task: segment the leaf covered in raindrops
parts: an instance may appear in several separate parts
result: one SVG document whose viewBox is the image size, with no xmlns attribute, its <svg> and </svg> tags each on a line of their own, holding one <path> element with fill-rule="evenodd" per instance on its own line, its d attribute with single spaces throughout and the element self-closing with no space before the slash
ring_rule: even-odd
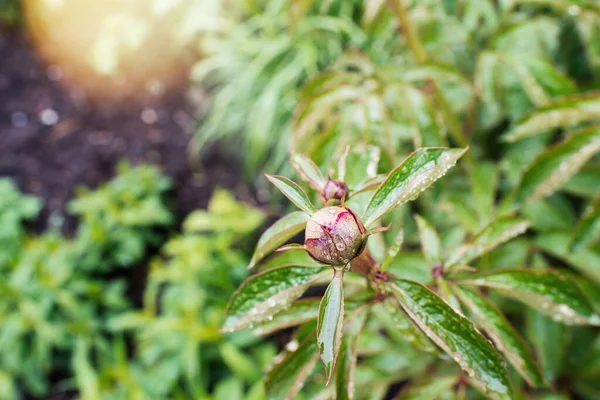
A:
<svg viewBox="0 0 600 400">
<path fill-rule="evenodd" d="M 418 195 L 446 173 L 468 149 L 432 148 L 421 148 L 412 153 L 403 163 L 389 173 L 388 177 L 378 188 L 371 199 L 363 216 L 364 225 L 368 227 L 388 211 L 418 197 Z"/>
<path fill-rule="evenodd" d="M 537 387 L 546 385 L 538 365 L 536 363 L 530 350 L 525 342 L 504 316 L 498 307 L 489 300 L 472 290 L 455 286 L 452 289 L 459 299 L 474 316 L 477 321 L 480 328 L 486 332 L 498 349 L 502 352 L 515 368 L 531 386 Z"/>
<path fill-rule="evenodd" d="M 456 248 L 446 263 L 446 267 L 450 267 L 459 264 L 466 264 L 513 238 L 525 232 L 529 226 L 529 222 L 523 219 L 516 217 L 502 217 L 490 223 L 485 227 L 469 242 Z"/>
<path fill-rule="evenodd" d="M 547 315 L 556 321 L 571 325 L 600 325 L 600 317 L 595 311 L 589 301 L 575 282 L 567 277 L 550 270 L 502 269 L 468 280 L 460 281 L 460 284 L 465 284 L 493 288 L 506 297 L 513 298 Z"/>
<path fill-rule="evenodd" d="M 299 345 L 296 343 L 297 348 L 289 350 L 285 350 L 281 360 L 277 363 L 267 372 L 265 380 L 265 390 L 267 399 L 272 400 L 294 400 L 310 374 L 314 368 L 318 358 L 317 344 L 314 334 L 305 338 Z"/>
<path fill-rule="evenodd" d="M 253 255 L 247 269 L 252 268 L 260 261 L 272 251 L 276 249 L 300 232 L 305 229 L 309 217 L 305 212 L 296 211 L 298 212 L 293 212 L 281 218 L 272 225 L 261 235 Z"/>
<path fill-rule="evenodd" d="M 563 96 L 555 99 L 526 116 L 510 131 L 503 138 L 505 141 L 512 142 L 556 128 L 574 126 L 583 122 L 591 121 L 600 119 L 600 93 L 596 92 L 584 94 Z"/>
<path fill-rule="evenodd" d="M 551 147 L 535 159 L 524 174 L 517 190 L 517 203 L 529 203 L 547 196 L 557 190 L 565 183 L 595 154 L 600 150 L 600 127 L 592 127 L 570 135 L 565 141 Z"/>
<path fill-rule="evenodd" d="M 392 339 L 398 338 L 398 339 L 409 343 L 414 347 L 429 354 L 438 354 L 438 349 L 434 344 L 400 306 L 396 298 L 391 297 L 386 299 L 382 302 L 373 306 L 374 315 L 379 319 Z"/>
<path fill-rule="evenodd" d="M 494 393 L 497 397 L 505 399 L 511 398 L 511 389 L 504 361 L 489 342 L 479 333 L 468 319 L 458 313 L 449 305 L 434 293 L 424 286 L 416 282 L 402 279 L 392 279 L 388 289 L 398 300 L 404 310 L 409 316 L 429 338 L 446 352 L 459 364 L 461 368 L 481 386 L 484 391 Z"/>
<path fill-rule="evenodd" d="M 344 309 L 343 282 L 344 269 L 336 269 L 334 276 L 327 289 L 323 297 L 320 305 L 317 326 L 317 341 L 320 356 L 326 371 L 326 381 L 328 385 L 334 371 L 342 339 L 342 333 Z"/>
<path fill-rule="evenodd" d="M 228 332 L 248 328 L 263 321 L 267 321 L 277 313 L 289 307 L 293 301 L 300 297 L 312 283 L 330 272 L 330 267 L 311 267 L 289 266 L 287 267 L 275 268 L 248 278 L 232 296 L 226 311 L 226 318 L 222 330 Z"/>
</svg>

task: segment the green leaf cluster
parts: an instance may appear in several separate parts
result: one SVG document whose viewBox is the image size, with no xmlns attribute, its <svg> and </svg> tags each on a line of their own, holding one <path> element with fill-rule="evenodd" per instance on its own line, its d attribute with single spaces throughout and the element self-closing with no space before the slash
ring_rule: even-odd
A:
<svg viewBox="0 0 600 400">
<path fill-rule="evenodd" d="M 21 194 L 10 180 L 0 180 L 0 349 L 0 398 L 12 399 L 48 396 L 57 391 L 75 392 L 80 399 L 146 399 L 181 398 L 217 399 L 261 399 L 263 372 L 276 354 L 273 344 L 261 344 L 258 339 L 245 333 L 224 337 L 220 332 L 229 295 L 244 278 L 250 250 L 242 239 L 260 226 L 266 218 L 262 212 L 239 202 L 227 191 L 216 189 L 207 210 L 195 210 L 184 220 L 182 233 L 174 232 L 167 241 L 164 229 L 172 225 L 173 215 L 167 205 L 166 190 L 172 183 L 153 166 L 130 167 L 123 165 L 114 179 L 94 190 L 82 190 L 68 208 L 80 216 L 78 229 L 73 237 L 64 236 L 54 228 L 40 234 L 31 233 L 24 223 L 36 218 L 41 206 L 39 199 Z M 149 261 L 146 278 L 140 274 L 154 247 L 160 247 L 160 253 Z M 142 287 L 141 299 L 134 293 Z M 136 271 L 131 279 L 127 277 L 129 271 Z"/>
<path fill-rule="evenodd" d="M 587 398 L 598 397 L 597 370 L 576 349 L 595 346 L 598 341 L 599 246 L 600 134 L 597 85 L 600 74 L 598 55 L 600 9 L 592 2 L 542 1 L 389 1 L 347 3 L 354 13 L 340 17 L 358 27 L 357 44 L 344 46 L 342 54 L 292 88 L 296 101 L 292 116 L 281 124 L 285 129 L 267 126 L 261 135 L 274 134 L 273 141 L 290 143 L 290 163 L 305 186 L 280 176 L 266 176 L 300 211 L 281 218 L 259 241 L 250 267 L 262 269 L 233 295 L 231 302 L 248 304 L 246 310 L 260 310 L 259 317 L 236 314 L 235 319 L 251 318 L 253 323 L 228 328 L 252 328 L 259 333 L 292 326 L 295 318 L 300 327 L 292 341 L 297 352 L 284 351 L 267 379 L 266 398 L 295 398 L 304 382 L 309 393 L 320 383 L 322 397 L 384 398 L 392 383 L 409 383 L 398 398 L 411 398 L 421 392 L 451 398 L 475 397 L 514 398 L 560 393 Z M 298 250 L 300 246 L 283 246 L 306 225 L 305 219 L 314 213 L 329 178 L 346 183 L 349 191 L 338 203 L 355 211 L 372 235 L 391 222 L 392 230 L 369 237 L 367 250 L 344 269 L 335 268 L 329 287 L 318 297 L 301 297 L 309 286 L 319 286 L 322 266 L 299 251 L 287 251 L 267 258 L 271 250 Z M 264 307 L 270 300 L 244 289 L 248 286 L 260 287 L 273 270 L 280 276 L 287 270 L 290 275 L 285 291 L 294 295 L 272 298 L 275 307 Z M 316 14 L 329 15 L 330 10 L 308 0 L 301 18 L 292 10 L 286 16 L 301 23 Z M 312 267 L 315 281 L 294 282 L 299 269 L 304 275 Z M 366 311 L 364 317 L 345 306 L 358 300 Z M 315 351 L 321 358 L 325 374 L 315 372 Z M 276 382 L 281 370 L 295 376 Z M 254 78 L 241 69 L 239 79 Z M 261 96 L 271 96 L 267 82 Z M 351 333 L 348 344 L 343 341 L 346 330 Z M 354 334 L 355 318 L 361 328 Z M 325 386 L 331 379 L 336 388 Z M 404 369 L 393 368 L 404 361 Z"/>
</svg>

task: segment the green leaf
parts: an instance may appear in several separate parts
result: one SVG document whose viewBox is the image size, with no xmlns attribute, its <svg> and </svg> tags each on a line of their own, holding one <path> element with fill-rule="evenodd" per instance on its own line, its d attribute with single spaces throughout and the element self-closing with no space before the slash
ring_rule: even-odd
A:
<svg viewBox="0 0 600 400">
<path fill-rule="evenodd" d="M 462 226 L 467 232 L 476 232 L 480 227 L 481 221 L 479 219 L 477 214 L 473 212 L 473 206 L 470 192 L 466 191 L 446 191 L 443 195 L 438 207 L 451 218 Z"/>
<path fill-rule="evenodd" d="M 405 93 L 406 107 L 410 107 L 410 118 L 413 126 L 416 131 L 415 140 L 417 147 L 423 147 L 442 146 L 446 144 L 444 138 L 445 133 L 437 118 L 434 106 L 424 93 L 416 89 L 408 87 Z"/>
<path fill-rule="evenodd" d="M 327 181 L 318 167 L 309 157 L 303 154 L 295 153 L 291 155 L 290 160 L 295 169 L 296 169 L 302 178 L 306 181 L 316 190 L 320 192 L 322 191 Z"/>
<path fill-rule="evenodd" d="M 581 9 L 593 11 L 600 14 L 600 7 L 595 1 L 591 0 L 518 0 L 517 3 L 522 4 L 527 4 L 553 7 L 561 11 L 571 13 L 571 7 L 576 6 L 578 10 L 577 13 L 579 13 Z"/>
<path fill-rule="evenodd" d="M 593 308 L 581 290 L 572 280 L 553 271 L 517 269 L 507 269 L 503 270 L 497 270 L 474 279 L 461 281 L 461 284 L 469 284 L 493 288 L 499 290 L 501 294 L 520 301 L 529 306 L 549 316 L 556 321 L 572 325 L 600 325 L 600 317 L 595 312 Z"/>
<path fill-rule="evenodd" d="M 99 400 L 103 397 L 101 395 L 99 377 L 96 372 L 88 357 L 88 353 L 90 352 L 90 346 L 87 341 L 80 337 L 77 340 L 74 347 L 74 353 L 72 359 L 72 367 L 75 372 L 75 376 L 80 393 L 83 398 L 91 400 Z"/>
<path fill-rule="evenodd" d="M 496 191 L 498 180 L 498 171 L 495 163 L 489 162 L 478 162 L 476 167 L 471 170 L 471 183 L 474 206 L 480 221 L 488 222 L 490 218 L 494 213 L 494 206 Z"/>
<path fill-rule="evenodd" d="M 226 311 L 226 318 L 222 330 L 229 332 L 250 327 L 261 322 L 268 320 L 275 314 L 289 307 L 292 302 L 302 295 L 307 288 L 314 282 L 330 272 L 330 267 L 310 267 L 288 266 L 269 270 L 251 277 L 244 281 L 240 287 L 232 296 Z"/>
<path fill-rule="evenodd" d="M 224 342 L 219 345 L 219 351 L 225 364 L 236 376 L 249 382 L 254 382 L 262 378 L 262 372 L 259 365 L 257 363 L 251 356 L 240 349 L 230 342 Z"/>
<path fill-rule="evenodd" d="M 386 180 L 387 176 L 382 174 L 372 177 L 368 178 L 362 181 L 352 188 L 351 189 L 349 197 L 370 190 L 374 190 L 382 184 Z"/>
<path fill-rule="evenodd" d="M 447 65 L 433 62 L 427 62 L 402 72 L 402 79 L 408 82 L 426 82 L 432 80 L 439 82 L 452 82 L 457 84 L 468 85 L 470 84 L 469 80 L 464 77 L 458 69 L 451 65 Z"/>
<path fill-rule="evenodd" d="M 447 268 L 459 264 L 469 264 L 471 261 L 513 238 L 525 232 L 529 226 L 529 222 L 517 217 L 501 217 L 486 226 L 468 243 L 457 248 L 449 258 L 446 264 Z"/>
<path fill-rule="evenodd" d="M 537 157 L 524 174 L 517 192 L 517 202 L 529 203 L 547 196 L 557 190 L 573 176 L 594 154 L 600 150 L 600 127 L 594 127 L 579 132 L 570 136 L 563 142 L 553 146 Z"/>
<path fill-rule="evenodd" d="M 484 51 L 478 54 L 474 79 L 474 88 L 478 96 L 481 100 L 480 104 L 482 117 L 480 123 L 485 129 L 496 124 L 502 116 L 502 112 L 499 99 L 500 95 L 500 91 L 497 84 L 497 80 L 498 70 L 502 67 L 499 64 L 499 57 L 494 52 Z"/>
<path fill-rule="evenodd" d="M 568 332 L 567 327 L 554 321 L 545 315 L 529 308 L 525 314 L 525 319 L 526 335 L 530 343 L 532 344 L 535 351 L 546 381 L 553 382 L 560 372 L 564 364 L 565 354 L 568 350 Z"/>
<path fill-rule="evenodd" d="M 305 249 L 304 245 L 297 243 L 291 243 L 286 245 L 285 245 L 276 249 L 276 252 L 299 251 L 305 251 Z"/>
<path fill-rule="evenodd" d="M 596 311 L 596 312 L 600 312 L 600 285 L 594 282 L 594 281 L 575 273 L 570 273 L 569 277 L 574 280 L 588 299 Z"/>
<path fill-rule="evenodd" d="M 577 89 L 576 84 L 569 76 L 562 72 L 556 64 L 546 56 L 539 56 L 523 57 L 520 54 L 517 58 L 517 62 L 521 62 L 525 65 L 529 72 L 536 80 L 545 92 L 552 98 L 558 96 L 563 96 L 573 94 Z"/>
<path fill-rule="evenodd" d="M 268 180 L 274 184 L 288 199 L 300 209 L 310 215 L 311 215 L 316 211 L 307 195 L 299 185 L 287 178 L 282 176 L 274 176 L 267 174 L 265 174 Z"/>
<path fill-rule="evenodd" d="M 446 173 L 468 149 L 430 148 L 421 148 L 412 153 L 403 163 L 389 173 L 387 178 L 376 191 L 371 199 L 363 216 L 363 220 L 367 227 L 371 225 L 388 211 L 418 197 L 419 193 L 427 188 Z"/>
<path fill-rule="evenodd" d="M 308 321 L 317 320 L 319 313 L 319 309 L 321 298 L 308 298 L 297 300 L 288 308 L 274 315 L 273 319 L 262 323 L 253 330 L 252 334 L 262 336 L 267 335 L 279 330 L 299 325 Z M 346 311 L 355 309 L 364 303 L 359 300 L 347 300 L 344 307 Z"/>
<path fill-rule="evenodd" d="M 303 212 L 298 211 L 289 214 L 281 218 L 272 225 L 261 235 L 253 255 L 247 268 L 250 269 L 252 268 L 269 253 L 276 249 L 300 232 L 305 229 L 306 224 L 309 218 L 307 214 Z"/>
<path fill-rule="evenodd" d="M 600 192 L 598 192 L 585 210 L 580 220 L 575 228 L 571 245 L 572 249 L 576 251 L 585 246 L 597 238 L 600 234 Z"/>
<path fill-rule="evenodd" d="M 600 93 L 596 92 L 576 95 L 571 95 L 555 99 L 544 106 L 539 108 L 523 118 L 516 127 L 503 136 L 503 140 L 512 142 L 556 128 L 573 126 L 581 123 L 600 119 Z"/>
<path fill-rule="evenodd" d="M 589 198 L 593 198 L 600 190 L 600 180 L 597 179 L 600 173 L 600 163 L 590 163 L 587 164 L 564 185 L 563 191 L 578 197 Z"/>
<path fill-rule="evenodd" d="M 428 221 L 416 214 L 415 215 L 415 219 L 417 223 L 418 227 L 422 251 L 428 263 L 432 266 L 439 264 L 441 264 L 442 258 L 442 248 L 439 236 L 436 230 Z"/>
<path fill-rule="evenodd" d="M 195 210 L 187 216 L 183 224 L 183 230 L 186 232 L 201 232 L 205 231 L 218 232 L 234 232 L 240 234 L 248 234 L 258 228 L 264 221 L 265 217 L 262 212 L 236 200 L 231 192 L 221 189 L 216 189 L 212 195 L 208 205 L 208 210 Z"/>
<path fill-rule="evenodd" d="M 526 56 L 523 57 L 519 54 L 518 58 L 513 57 L 508 53 L 504 53 L 500 55 L 506 63 L 511 66 L 520 82 L 523 89 L 533 104 L 540 106 L 547 103 L 550 98 L 544 89 L 535 78 L 532 74 L 524 60 L 524 59 L 531 58 Z"/>
<path fill-rule="evenodd" d="M 263 323 L 253 330 L 253 334 L 258 335 L 267 335 L 276 331 L 298 325 L 317 318 L 321 299 L 320 298 L 301 299 L 294 303 L 288 308 L 274 315 L 273 319 Z"/>
<path fill-rule="evenodd" d="M 360 144 L 353 144 L 348 150 L 346 161 L 346 168 L 343 179 L 340 171 L 338 179 L 346 182 L 348 186 L 356 192 L 355 186 L 365 182 L 369 188 L 374 186 L 373 180 L 378 181 L 377 177 L 378 165 L 381 157 L 380 155 L 381 151 L 380 147 L 376 146 Z M 381 182 L 386 179 L 384 174 L 383 180 Z"/>
<path fill-rule="evenodd" d="M 490 301 L 474 291 L 454 285 L 453 290 L 460 300 L 469 310 L 477 320 L 479 327 L 485 331 L 498 349 L 502 352 L 524 379 L 532 386 L 537 387 L 545 385 L 544 379 L 538 366 L 535 362 L 532 353 L 525 342 L 504 316 L 497 306 Z"/>
<path fill-rule="evenodd" d="M 390 246 L 384 259 L 380 266 L 380 270 L 384 271 L 389 267 L 398 254 L 401 248 L 404 241 L 404 230 L 400 229 Z"/>
<path fill-rule="evenodd" d="M 400 306 L 396 298 L 387 298 L 382 302 L 373 306 L 373 310 L 375 315 L 383 325 L 392 339 L 410 343 L 414 347 L 429 354 L 438 354 L 438 349 L 426 335 L 406 313 Z"/>
<path fill-rule="evenodd" d="M 286 351 L 286 354 L 282 361 L 276 364 L 267 372 L 265 380 L 265 387 L 266 395 L 268 400 L 294 400 L 308 377 L 312 371 L 318 359 L 317 345 L 314 334 L 304 339 L 295 351 Z"/>
<path fill-rule="evenodd" d="M 214 389 L 214 398 L 217 399 L 221 398 L 225 399 L 236 400 L 243 400 L 243 386 L 242 382 L 237 379 L 233 377 L 229 377 L 222 380 L 218 381 Z"/>
<path fill-rule="evenodd" d="M 270 257 L 258 263 L 258 271 L 265 271 L 276 267 L 289 266 L 293 265 L 298 266 L 318 267 L 322 265 L 310 257 L 307 252 L 275 252 Z"/>
<path fill-rule="evenodd" d="M 575 212 L 571 203 L 562 193 L 556 193 L 546 198 L 530 203 L 522 208 L 521 212 L 531 223 L 532 228 L 541 232 L 545 232 L 565 230 L 571 230 L 575 224 Z"/>
<path fill-rule="evenodd" d="M 571 252 L 568 247 L 571 235 L 570 231 L 558 231 L 556 232 L 539 235 L 535 240 L 535 245 L 542 249 L 544 253 L 546 253 L 558 258 L 572 266 L 588 277 L 600 284 L 600 269 L 596 266 L 600 265 L 600 250 L 596 247 L 584 248 Z"/>
<path fill-rule="evenodd" d="M 336 377 L 335 400 L 350 400 L 354 399 L 355 380 L 355 374 L 357 359 L 357 341 L 359 333 L 362 331 L 368 315 L 368 308 L 363 308 L 358 310 L 352 315 L 348 319 L 344 326 L 343 335 L 336 373 Z"/>
<path fill-rule="evenodd" d="M 503 360 L 488 341 L 477 331 L 469 320 L 458 314 L 445 302 L 434 293 L 422 285 L 415 282 L 401 279 L 392 279 L 389 287 L 397 298 L 405 311 L 427 335 L 434 342 L 450 355 L 485 391 L 495 393 L 501 398 L 510 398 L 511 388 Z"/>
<path fill-rule="evenodd" d="M 331 378 L 337 360 L 342 338 L 342 332 L 344 308 L 343 285 L 343 281 L 344 269 L 336 269 L 334 276 L 327 289 L 322 299 L 319 310 L 319 315 L 317 325 L 317 342 L 321 359 L 325 368 L 326 376 L 326 384 L 328 385 Z"/>
<path fill-rule="evenodd" d="M 452 392 L 452 388 L 458 381 L 459 377 L 455 375 L 451 376 L 437 376 L 431 377 L 409 384 L 398 394 L 397 398 L 403 400 L 420 400 L 443 399 L 442 395 Z"/>
</svg>

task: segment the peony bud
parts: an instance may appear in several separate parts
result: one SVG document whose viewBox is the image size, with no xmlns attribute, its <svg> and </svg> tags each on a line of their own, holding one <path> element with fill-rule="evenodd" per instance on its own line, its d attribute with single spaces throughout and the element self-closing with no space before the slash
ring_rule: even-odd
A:
<svg viewBox="0 0 600 400">
<path fill-rule="evenodd" d="M 348 192 L 348 188 L 345 182 L 329 179 L 326 183 L 321 193 L 323 198 L 326 202 L 332 199 L 341 200 L 347 196 Z"/>
<path fill-rule="evenodd" d="M 344 266 L 357 256 L 364 250 L 366 243 L 365 228 L 356 214 L 348 208 L 339 206 L 332 206 L 321 209 L 315 213 L 307 223 L 305 235 L 305 248 L 310 256 L 316 260 L 324 264 L 336 266 Z"/>
</svg>

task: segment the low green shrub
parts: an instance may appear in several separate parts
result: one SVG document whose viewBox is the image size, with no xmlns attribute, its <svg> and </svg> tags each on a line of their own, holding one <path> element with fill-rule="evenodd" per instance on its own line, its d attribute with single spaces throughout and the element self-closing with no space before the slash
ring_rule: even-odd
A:
<svg viewBox="0 0 600 400">
<path fill-rule="evenodd" d="M 218 399 L 223 398 L 236 399 L 251 388 L 250 394 L 256 396 L 261 393 L 261 381 L 266 364 L 270 363 L 276 351 L 272 343 L 259 344 L 259 339 L 243 334 L 232 337 L 223 337 L 219 331 L 229 295 L 244 278 L 247 259 L 244 255 L 244 241 L 240 239 L 251 234 L 265 220 L 262 213 L 238 202 L 227 191 L 217 190 L 210 201 L 208 209 L 192 212 L 183 223 L 183 233 L 172 238 L 162 248 L 162 256 L 152 260 L 142 310 L 121 314 L 111 321 L 111 328 L 117 332 L 133 332 L 135 360 L 127 373 L 134 377 L 130 380 L 121 379 L 121 375 L 112 375 L 103 369 L 94 387 L 86 388 L 83 392 L 95 394 L 88 398 L 131 398 L 138 392 L 145 399 L 178 398 Z M 108 364 L 108 372 L 114 367 Z"/>
<path fill-rule="evenodd" d="M 150 166 L 143 166 L 132 168 L 125 163 L 118 166 L 118 177 L 93 191 L 85 188 L 79 189 L 76 199 L 69 204 L 68 210 L 80 219 L 76 242 L 81 254 L 80 267 L 95 270 L 101 270 L 118 266 L 131 266 L 140 261 L 149 246 L 157 246 L 164 240 L 157 228 L 168 228 L 173 222 L 173 215 L 164 202 L 164 194 L 172 185 L 171 179 L 161 175 L 157 168 Z"/>
<path fill-rule="evenodd" d="M 27 233 L 24 222 L 35 218 L 40 208 L 40 200 L 20 194 L 9 180 L 0 180 L 0 351 L 0 398 L 15 399 L 31 396 L 38 398 L 70 390 L 83 399 L 241 398 L 247 392 L 252 400 L 260 398 L 262 392 L 261 377 L 276 352 L 275 347 L 243 333 L 234 337 L 223 337 L 219 332 L 227 299 L 244 277 L 249 244 L 244 239 L 265 221 L 262 212 L 238 202 L 225 190 L 216 191 L 207 210 L 196 210 L 185 220 L 182 233 L 174 232 L 166 242 L 166 232 L 174 220 L 164 197 L 172 182 L 152 166 L 129 167 L 123 163 L 116 178 L 94 190 L 82 189 L 68 209 L 80 218 L 76 236 L 69 238 L 53 230 L 37 235 Z M 142 268 L 154 249 L 160 249 L 161 255 L 150 259 L 142 309 L 135 310 L 125 291 L 130 283 L 118 271 L 124 268 Z"/>
</svg>

